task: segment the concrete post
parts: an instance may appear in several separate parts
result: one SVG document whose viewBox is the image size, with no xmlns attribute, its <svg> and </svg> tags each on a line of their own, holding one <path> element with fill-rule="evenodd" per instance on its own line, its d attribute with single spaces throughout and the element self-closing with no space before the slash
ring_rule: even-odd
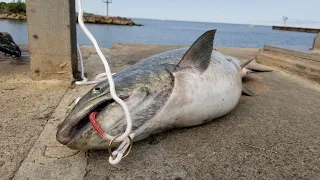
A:
<svg viewBox="0 0 320 180">
<path fill-rule="evenodd" d="M 30 57 L 32 76 L 34 80 L 49 79 L 73 80 L 73 78 L 77 78 L 77 54 L 76 41 L 75 0 L 27 0 L 27 13 L 28 33 Z"/>
<path fill-rule="evenodd" d="M 315 37 L 312 50 L 316 51 L 320 51 L 320 33 Z"/>
</svg>

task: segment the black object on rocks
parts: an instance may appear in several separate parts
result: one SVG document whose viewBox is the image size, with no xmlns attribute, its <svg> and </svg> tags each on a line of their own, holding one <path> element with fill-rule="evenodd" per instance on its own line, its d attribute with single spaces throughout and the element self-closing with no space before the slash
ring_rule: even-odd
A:
<svg viewBox="0 0 320 180">
<path fill-rule="evenodd" d="M 22 56 L 21 55 L 21 51 L 19 47 L 17 46 L 13 40 L 13 39 L 9 33 L 4 32 L 0 32 L 0 51 L 5 53 L 6 57 L 8 55 L 12 57 L 13 58 Z"/>
</svg>

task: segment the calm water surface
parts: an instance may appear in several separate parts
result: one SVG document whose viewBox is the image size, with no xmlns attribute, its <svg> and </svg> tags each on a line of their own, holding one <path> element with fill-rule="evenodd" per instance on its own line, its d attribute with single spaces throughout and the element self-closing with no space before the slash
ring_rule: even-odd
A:
<svg viewBox="0 0 320 180">
<path fill-rule="evenodd" d="M 106 47 L 110 47 L 115 43 L 135 43 L 154 44 L 177 45 L 190 45 L 204 32 L 211 29 L 218 29 L 214 41 L 214 45 L 218 46 L 233 47 L 246 47 L 261 48 L 265 45 L 270 45 L 298 49 L 307 49 L 312 47 L 313 41 L 316 34 L 308 33 L 281 31 L 275 31 L 269 26 L 259 26 L 249 27 L 249 25 L 228 24 L 220 23 L 187 22 L 183 21 L 164 21 L 158 20 L 132 19 L 137 23 L 145 25 L 140 27 L 136 26 L 96 25 L 98 24 L 86 24 L 88 28 L 96 38 L 100 46 Z M 3 31 L 11 33 L 17 44 L 25 44 L 28 42 L 27 31 L 27 23 L 24 21 L 0 20 L 0 32 Z M 78 25 L 77 27 L 77 37 L 80 45 L 91 45 L 90 41 L 87 38 L 82 32 Z"/>
</svg>

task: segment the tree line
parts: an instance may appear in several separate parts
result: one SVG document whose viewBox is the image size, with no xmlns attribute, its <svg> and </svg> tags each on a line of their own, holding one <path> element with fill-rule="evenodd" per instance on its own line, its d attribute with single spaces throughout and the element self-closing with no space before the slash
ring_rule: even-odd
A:
<svg viewBox="0 0 320 180">
<path fill-rule="evenodd" d="M 0 2 L 0 13 L 24 13 L 25 15 L 26 11 L 26 3 L 24 1 L 20 0 L 16 1 L 15 0 L 13 1 L 8 3 L 4 2 Z"/>
</svg>

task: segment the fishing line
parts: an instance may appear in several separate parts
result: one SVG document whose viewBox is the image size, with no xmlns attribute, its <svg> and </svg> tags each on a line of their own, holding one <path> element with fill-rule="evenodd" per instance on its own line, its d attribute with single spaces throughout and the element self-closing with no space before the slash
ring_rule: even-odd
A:
<svg viewBox="0 0 320 180">
<path fill-rule="evenodd" d="M 128 145 L 132 142 L 131 138 L 135 135 L 131 133 L 132 129 L 132 122 L 130 114 L 129 109 L 125 102 L 117 96 L 115 89 L 115 85 L 112 76 L 109 65 L 101 50 L 98 45 L 97 41 L 84 24 L 83 19 L 83 12 L 81 0 L 77 0 L 78 8 L 78 22 L 81 28 L 93 44 L 104 66 L 106 72 L 98 75 L 96 77 L 96 81 L 90 82 L 88 82 L 86 78 L 84 78 L 84 70 L 83 66 L 82 55 L 80 55 L 81 64 L 82 72 L 82 76 L 83 80 L 75 84 L 84 84 L 100 82 L 101 80 L 105 80 L 107 78 L 109 83 L 110 93 L 112 97 L 123 109 L 125 114 L 127 126 L 125 131 L 123 134 L 116 136 L 112 136 L 108 134 L 106 132 L 101 136 L 108 140 L 112 142 L 112 141 L 117 142 L 121 142 L 117 150 L 113 151 L 109 158 L 109 162 L 112 164 L 118 164 L 121 160 L 126 150 L 130 145 Z M 79 45 L 77 45 L 78 50 L 80 50 Z"/>
</svg>

